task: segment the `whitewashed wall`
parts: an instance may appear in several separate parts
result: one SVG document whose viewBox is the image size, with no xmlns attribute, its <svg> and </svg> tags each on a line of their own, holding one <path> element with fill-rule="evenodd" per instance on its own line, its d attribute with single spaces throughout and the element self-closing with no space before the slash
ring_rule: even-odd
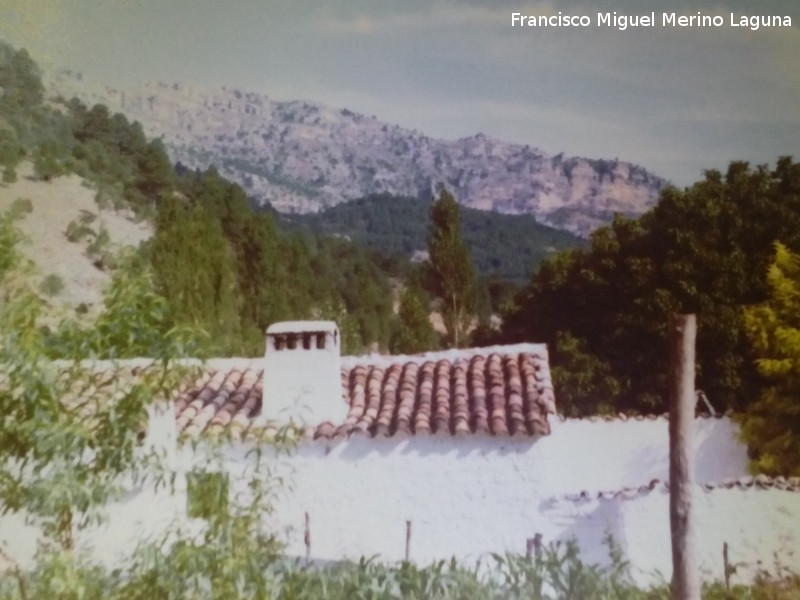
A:
<svg viewBox="0 0 800 600">
<path fill-rule="evenodd" d="M 602 539 L 608 527 L 621 543 L 629 538 L 623 517 L 628 507 L 620 502 L 603 502 L 593 509 L 587 501 L 565 500 L 564 495 L 587 491 L 593 493 L 646 484 L 655 479 L 668 479 L 668 435 L 666 419 L 595 422 L 572 420 L 553 423 L 552 436 L 536 440 L 483 437 L 414 437 L 403 440 L 354 438 L 340 443 L 306 442 L 283 465 L 294 488 L 277 503 L 276 525 L 288 531 L 288 553 L 304 556 L 303 529 L 305 511 L 310 514 L 313 557 L 328 560 L 375 555 L 390 561 L 403 559 L 405 548 L 405 521 L 412 521 L 411 558 L 422 563 L 452 556 L 470 562 L 490 552 L 524 551 L 526 538 L 542 532 L 545 542 L 576 537 L 589 560 L 598 561 L 608 558 Z M 746 450 L 736 442 L 737 430 L 728 419 L 699 419 L 694 422 L 697 482 L 712 482 L 746 475 Z M 668 528 L 668 513 L 651 515 L 654 521 L 663 521 Z M 235 463 L 241 460 L 242 448 L 230 456 Z"/>
<path fill-rule="evenodd" d="M 698 489 L 693 496 L 693 509 L 698 528 L 697 540 L 698 556 L 702 575 L 705 580 L 724 580 L 723 543 L 729 543 L 729 561 L 737 566 L 737 572 L 733 578 L 734 583 L 749 581 L 762 569 L 775 574 L 776 555 L 781 567 L 800 573 L 800 493 L 775 489 L 733 489 L 718 488 L 708 492 Z M 668 581 L 671 576 L 671 554 L 669 524 L 669 493 L 662 488 L 629 501 L 619 498 L 597 502 L 600 511 L 610 505 L 616 506 L 620 516 L 617 526 L 620 542 L 636 568 L 638 581 L 649 581 L 655 572 L 662 572 Z"/>
<path fill-rule="evenodd" d="M 471 436 L 460 438 L 429 436 L 401 440 L 352 438 L 342 442 L 303 442 L 292 456 L 272 457 L 268 467 L 287 480 L 269 522 L 286 538 L 289 555 L 304 556 L 304 512 L 310 515 L 313 558 L 327 560 L 377 555 L 388 562 L 404 558 L 406 520 L 412 521 L 411 558 L 420 563 L 453 556 L 468 563 L 491 552 L 525 552 L 525 539 L 541 532 L 546 543 L 575 537 L 589 562 L 603 562 L 608 558 L 602 539 L 609 530 L 633 563 L 639 582 L 651 581 L 656 571 L 670 578 L 668 494 L 661 488 L 631 497 L 597 498 L 597 492 L 645 485 L 654 479 L 668 479 L 668 425 L 665 419 L 602 422 L 571 420 L 552 423 L 552 436 L 536 440 Z M 796 556 L 789 553 L 800 541 L 800 494 L 775 490 L 715 490 L 707 493 L 698 488 L 697 501 L 701 565 L 708 577 L 722 578 L 722 541 L 730 543 L 732 561 L 762 561 L 770 567 L 774 551 L 786 559 L 784 564 L 798 568 Z M 141 489 L 110 508 L 110 524 L 82 536 L 84 545 L 92 546 L 107 561 L 132 547 L 137 536 L 162 533 L 169 519 L 186 511 L 185 485 L 180 482 L 174 497 Z M 737 428 L 727 419 L 699 419 L 694 422 L 697 482 L 715 482 L 746 475 L 747 453 L 737 441 Z M 244 444 L 228 447 L 223 467 L 231 473 L 234 493 L 242 474 L 253 466 Z M 31 549 L 31 533 L 7 518 L 0 520 L 0 535 L 13 547 Z M 183 470 L 206 461 L 185 448 L 179 463 Z M 586 490 L 585 498 L 567 498 Z"/>
</svg>

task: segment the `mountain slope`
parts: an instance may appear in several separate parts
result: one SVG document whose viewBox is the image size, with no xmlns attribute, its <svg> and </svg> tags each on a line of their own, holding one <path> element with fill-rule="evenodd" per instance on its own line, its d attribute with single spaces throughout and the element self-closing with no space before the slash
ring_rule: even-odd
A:
<svg viewBox="0 0 800 600">
<path fill-rule="evenodd" d="M 435 183 L 444 183 L 464 206 L 510 214 L 532 214 L 541 222 L 584 235 L 610 220 L 615 212 L 636 216 L 655 203 L 666 181 L 638 166 L 616 160 L 592 160 L 548 154 L 536 148 L 503 142 L 481 134 L 456 140 L 441 140 L 344 109 L 339 110 L 306 101 L 277 102 L 259 94 L 232 89 L 198 90 L 182 84 L 148 84 L 124 90 L 88 85 L 80 76 L 62 71 L 49 76 L 48 92 L 68 97 L 76 96 L 88 103 L 100 102 L 141 122 L 147 134 L 162 137 L 172 159 L 195 169 L 217 164 L 224 176 L 240 183 L 258 204 L 269 203 L 280 212 L 311 212 L 368 195 L 386 193 L 398 196 L 429 197 Z"/>
<path fill-rule="evenodd" d="M 285 222 L 317 232 L 343 236 L 385 255 L 398 254 L 410 257 L 420 257 L 427 247 L 431 200 L 383 195 L 369 197 L 338 205 L 314 214 L 282 216 Z M 474 263 L 480 276 L 494 276 L 525 283 L 544 257 L 560 249 L 581 246 L 583 240 L 569 233 L 540 224 L 530 215 L 505 215 L 463 207 L 461 211 L 462 232 Z"/>
<path fill-rule="evenodd" d="M 35 278 L 41 284 L 48 276 L 59 281 L 61 285 L 50 289 L 46 294 L 51 304 L 74 309 L 81 304 L 91 311 L 101 303 L 103 289 L 111 279 L 108 269 L 101 262 L 102 255 L 108 252 L 112 253 L 124 247 L 136 247 L 152 235 L 152 227 L 144 222 L 136 222 L 131 212 L 126 210 L 100 209 L 95 200 L 96 193 L 92 184 L 74 174 L 56 178 L 49 182 L 34 178 L 31 162 L 24 162 L 19 165 L 19 179 L 13 184 L 0 184 L 0 214 L 8 211 L 18 199 L 30 202 L 31 213 L 26 215 L 17 224 L 27 238 L 18 250 L 36 266 Z M 77 225 L 83 225 L 84 234 L 70 236 L 66 233 Z"/>
</svg>

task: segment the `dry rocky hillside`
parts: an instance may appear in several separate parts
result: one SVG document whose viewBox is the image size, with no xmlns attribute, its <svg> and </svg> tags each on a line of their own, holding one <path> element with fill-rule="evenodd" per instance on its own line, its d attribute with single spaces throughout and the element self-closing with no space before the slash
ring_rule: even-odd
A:
<svg viewBox="0 0 800 600">
<path fill-rule="evenodd" d="M 126 210 L 100 209 L 95 201 L 96 193 L 91 184 L 75 175 L 58 177 L 48 182 L 35 180 L 31 163 L 23 161 L 18 168 L 18 180 L 12 184 L 0 184 L 0 213 L 5 213 L 15 203 L 30 203 L 31 211 L 18 222 L 18 226 L 27 238 L 19 250 L 36 266 L 34 276 L 41 294 L 53 305 L 72 310 L 83 304 L 89 313 L 97 308 L 102 299 L 102 290 L 110 280 L 109 263 L 115 252 L 126 246 L 135 247 L 153 234 L 150 225 L 135 222 L 132 213 Z"/>
<path fill-rule="evenodd" d="M 141 122 L 148 135 L 162 137 L 172 159 L 192 168 L 216 165 L 223 175 L 241 184 L 256 202 L 268 203 L 281 212 L 308 212 L 378 192 L 409 196 L 428 195 L 437 181 L 445 184 L 464 206 L 512 214 L 532 213 L 539 221 L 583 235 L 611 219 L 615 212 L 638 215 L 654 204 L 666 182 L 641 167 L 616 160 L 592 160 L 548 154 L 536 148 L 503 142 L 481 134 L 456 140 L 442 140 L 346 110 L 303 101 L 276 102 L 263 95 L 232 89 L 198 90 L 182 84 L 153 83 L 122 90 L 87 83 L 82 76 L 60 70 L 47 77 L 49 93 L 69 98 L 76 96 L 88 104 L 100 103 Z"/>
</svg>

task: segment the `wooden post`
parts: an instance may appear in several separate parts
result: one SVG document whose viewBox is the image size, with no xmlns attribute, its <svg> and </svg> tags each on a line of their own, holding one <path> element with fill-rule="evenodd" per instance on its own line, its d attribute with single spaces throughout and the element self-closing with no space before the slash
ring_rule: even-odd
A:
<svg viewBox="0 0 800 600">
<path fill-rule="evenodd" d="M 525 557 L 529 560 L 535 557 L 538 563 L 542 558 L 542 533 L 537 533 L 531 538 L 527 538 L 525 541 Z"/>
<path fill-rule="evenodd" d="M 534 554 L 536 559 L 539 560 L 541 559 L 542 547 L 542 541 L 543 537 L 542 534 L 537 532 L 534 537 L 533 544 L 534 542 Z"/>
<path fill-rule="evenodd" d="M 734 570 L 731 566 L 729 560 L 728 543 L 724 541 L 723 546 L 724 575 L 726 591 L 730 591 L 730 577 Z"/>
<path fill-rule="evenodd" d="M 534 538 L 526 538 L 526 559 L 531 560 L 534 555 Z"/>
<path fill-rule="evenodd" d="M 306 566 L 310 565 L 311 546 L 310 525 L 310 520 L 309 513 L 305 511 L 305 526 L 304 541 L 306 549 Z"/>
<path fill-rule="evenodd" d="M 412 525 L 410 520 L 406 520 L 406 533 L 405 556 L 405 560 L 407 563 L 410 559 L 410 549 L 411 533 L 411 529 Z"/>
<path fill-rule="evenodd" d="M 541 558 L 542 546 L 542 534 L 537 532 L 534 537 L 526 539 L 526 559 L 536 558 L 538 562 Z"/>
<path fill-rule="evenodd" d="M 670 462 L 669 468 L 670 490 L 670 521 L 673 565 L 672 596 L 675 600 L 700 600 L 700 582 L 692 516 L 692 489 L 694 477 L 692 455 L 692 428 L 694 417 L 696 398 L 694 386 L 695 370 L 695 354 L 696 320 L 694 315 L 675 315 L 670 327 L 669 410 Z"/>
</svg>

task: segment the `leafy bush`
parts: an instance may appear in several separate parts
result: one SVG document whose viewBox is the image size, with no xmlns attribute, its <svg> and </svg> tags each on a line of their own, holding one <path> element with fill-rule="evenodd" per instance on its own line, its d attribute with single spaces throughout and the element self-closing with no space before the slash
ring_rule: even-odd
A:
<svg viewBox="0 0 800 600">
<path fill-rule="evenodd" d="M 39 288 L 42 293 L 49 297 L 57 296 L 64 288 L 64 283 L 62 278 L 56 274 L 49 274 L 41 281 Z"/>
<path fill-rule="evenodd" d="M 89 211 L 85 210 L 81 210 L 78 219 L 79 223 L 83 225 L 90 225 L 97 219 L 97 215 Z"/>
<path fill-rule="evenodd" d="M 71 242 L 77 242 L 88 236 L 94 236 L 96 235 L 93 229 L 86 224 L 81 223 L 77 220 L 73 220 L 68 223 L 65 233 L 66 238 Z"/>
<path fill-rule="evenodd" d="M 33 207 L 31 200 L 26 198 L 17 198 L 12 203 L 9 210 L 9 216 L 13 219 L 21 218 L 23 216 L 32 213 Z"/>
<path fill-rule="evenodd" d="M 86 254 L 89 258 L 96 258 L 100 257 L 108 250 L 111 243 L 110 236 L 107 229 L 102 226 L 94 238 L 87 247 Z"/>
<path fill-rule="evenodd" d="M 8 184 L 15 183 L 17 180 L 17 174 L 15 168 L 12 166 L 6 166 L 3 171 L 2 182 Z"/>
</svg>

